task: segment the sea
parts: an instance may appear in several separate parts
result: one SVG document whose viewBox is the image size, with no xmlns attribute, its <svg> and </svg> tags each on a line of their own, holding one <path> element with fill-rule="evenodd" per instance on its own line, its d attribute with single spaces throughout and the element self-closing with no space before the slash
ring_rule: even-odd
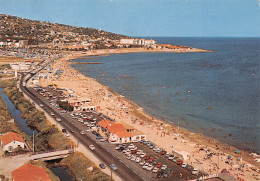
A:
<svg viewBox="0 0 260 181">
<path fill-rule="evenodd" d="M 103 64 L 73 64 L 72 66 L 84 74 L 96 79 L 116 92 L 123 95 L 143 107 L 146 112 L 160 119 L 182 127 L 197 133 L 202 133 L 202 134 L 251 152 L 260 153 L 260 95 L 260 74 L 259 70 L 260 66 L 260 38 L 209 38 L 155 37 L 144 37 L 156 40 L 158 44 L 166 44 L 181 45 L 215 51 L 214 52 L 188 53 L 142 53 L 112 54 L 108 56 L 95 57 L 100 59 L 94 60 Z M 93 59 L 86 59 L 83 58 L 72 61 L 94 62 Z"/>
</svg>

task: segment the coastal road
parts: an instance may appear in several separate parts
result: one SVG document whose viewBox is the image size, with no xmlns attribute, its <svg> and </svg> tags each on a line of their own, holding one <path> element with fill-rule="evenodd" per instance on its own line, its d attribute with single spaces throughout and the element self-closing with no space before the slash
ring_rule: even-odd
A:
<svg viewBox="0 0 260 181">
<path fill-rule="evenodd" d="M 39 98 L 33 93 L 25 86 L 23 86 L 24 78 L 26 75 L 22 74 L 21 76 L 22 76 L 20 80 L 20 87 L 22 91 L 36 103 L 39 105 L 41 104 L 43 105 L 42 109 L 46 112 L 50 114 L 52 111 L 55 115 L 55 117 L 59 118 L 63 121 L 59 122 L 65 129 L 69 130 L 73 129 L 75 131 L 74 135 L 79 142 L 79 143 L 85 145 L 83 146 L 88 147 L 90 145 L 94 145 L 96 148 L 95 152 L 93 152 L 99 159 L 103 161 L 106 165 L 111 165 L 109 164 L 115 163 L 118 168 L 117 173 L 122 179 L 123 180 L 136 181 L 143 180 L 140 176 L 136 175 L 138 174 L 132 170 L 120 160 L 120 156 L 119 158 L 114 155 L 114 154 L 107 150 L 102 146 L 96 143 L 93 138 L 86 136 L 88 135 L 83 135 L 79 134 L 80 128 L 76 126 L 71 122 L 66 119 L 57 111 L 44 101 Z"/>
</svg>

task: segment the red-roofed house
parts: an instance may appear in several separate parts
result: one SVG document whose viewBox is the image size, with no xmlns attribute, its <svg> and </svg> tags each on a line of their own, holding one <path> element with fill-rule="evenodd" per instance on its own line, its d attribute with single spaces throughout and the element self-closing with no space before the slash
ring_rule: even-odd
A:
<svg viewBox="0 0 260 181">
<path fill-rule="evenodd" d="M 109 136 L 108 137 L 109 142 L 116 143 L 126 143 L 134 141 L 139 141 L 142 139 L 146 139 L 146 135 L 142 134 L 144 133 L 139 132 L 132 127 L 131 127 L 128 125 L 120 123 L 116 123 L 109 120 L 103 120 L 98 123 L 98 127 Z"/>
<path fill-rule="evenodd" d="M 45 170 L 42 168 L 41 167 L 30 164 L 25 164 L 12 172 L 13 181 L 51 181 L 51 180 Z"/>
<path fill-rule="evenodd" d="M 123 125 L 124 124 L 112 124 L 114 125 L 109 125 L 108 128 L 109 136 L 109 140 L 110 142 L 119 143 L 124 143 L 131 142 L 132 140 L 132 138 L 133 134 L 129 132 L 127 132 L 127 131 Z"/>
<path fill-rule="evenodd" d="M 5 151 L 13 151 L 13 149 L 18 148 L 16 147 L 27 148 L 26 145 L 26 144 L 24 140 L 21 135 L 13 132 L 9 132 L 5 134 L 0 137 L 0 144 L 4 152 Z"/>
<path fill-rule="evenodd" d="M 98 121 L 98 125 L 97 123 L 98 127 L 100 127 L 103 132 L 107 132 L 108 130 L 108 126 L 114 125 L 115 123 L 109 120 L 103 119 L 105 120 L 103 120 L 99 122 Z"/>
</svg>

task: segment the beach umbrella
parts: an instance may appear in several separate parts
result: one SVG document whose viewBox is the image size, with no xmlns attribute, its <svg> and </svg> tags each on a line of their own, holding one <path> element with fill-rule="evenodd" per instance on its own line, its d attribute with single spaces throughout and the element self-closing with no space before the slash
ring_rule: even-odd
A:
<svg viewBox="0 0 260 181">
<path fill-rule="evenodd" d="M 228 159 L 231 159 L 231 156 L 229 154 Z"/>
<path fill-rule="evenodd" d="M 236 150 L 235 153 L 238 154 L 239 152 L 239 150 Z"/>
</svg>

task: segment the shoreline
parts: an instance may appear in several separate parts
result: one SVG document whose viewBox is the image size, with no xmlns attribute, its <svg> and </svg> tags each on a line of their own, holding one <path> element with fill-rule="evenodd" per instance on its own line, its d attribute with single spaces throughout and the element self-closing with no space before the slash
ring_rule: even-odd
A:
<svg viewBox="0 0 260 181">
<path fill-rule="evenodd" d="M 178 144 L 180 148 L 175 147 L 175 151 L 179 149 L 183 151 L 182 147 L 194 147 L 198 144 L 203 145 L 210 149 L 220 153 L 224 153 L 226 156 L 231 154 L 234 158 L 238 156 L 234 154 L 235 147 L 228 144 L 215 139 L 204 135 L 200 135 L 184 128 L 178 128 L 174 125 L 167 122 L 161 120 L 155 119 L 150 115 L 144 111 L 140 110 L 140 106 L 110 89 L 108 86 L 102 84 L 95 79 L 87 76 L 75 69 L 70 66 L 70 65 L 75 63 L 69 60 L 75 59 L 86 56 L 93 56 L 105 54 L 120 53 L 133 53 L 133 51 L 127 52 L 118 51 L 114 50 L 112 51 L 100 50 L 102 51 L 97 51 L 85 53 L 74 53 L 74 54 L 61 59 L 53 64 L 60 64 L 67 72 L 62 73 L 65 75 L 62 80 L 55 81 L 57 83 L 60 81 L 66 83 L 66 75 L 68 79 L 69 77 L 68 70 L 74 72 L 71 74 L 77 78 L 76 79 L 80 78 L 77 83 L 81 83 L 82 80 L 89 83 L 93 83 L 97 88 L 101 88 L 105 93 L 110 92 L 114 97 L 119 98 L 119 96 L 122 104 L 128 108 L 129 115 L 132 115 L 138 119 L 135 124 L 132 124 L 132 120 L 127 119 L 127 115 L 124 114 L 122 110 L 120 110 L 120 116 L 114 114 L 113 111 L 105 109 L 104 105 L 99 111 L 111 117 L 124 122 L 147 134 L 147 138 L 168 151 L 173 149 L 169 148 L 170 145 L 162 146 L 163 142 L 159 141 L 161 136 L 164 140 L 168 137 L 170 142 L 175 144 L 172 147 Z M 240 150 L 240 156 L 242 156 L 244 161 L 246 161 L 255 166 L 259 168 L 259 164 L 253 161 L 253 159 L 246 150 Z M 97 94 L 96 97 L 92 95 L 92 97 L 97 99 L 92 102 L 93 105 L 100 103 L 100 101 L 107 101 L 103 100 L 99 100 L 101 95 Z M 109 104 L 107 108 L 116 109 L 115 105 L 107 103 Z M 218 165 L 220 168 L 230 167 L 227 164 Z M 197 153 L 196 157 L 200 157 L 204 154 Z M 177 137 L 177 141 L 171 141 L 170 137 L 173 138 L 172 140 Z M 73 90 L 79 94 L 83 92 Z M 220 173 L 221 169 L 216 170 Z M 66 87 L 64 84 L 60 87 Z M 80 86 L 84 89 L 84 85 Z M 140 124 L 141 120 L 144 124 Z M 117 100 L 115 98 L 112 102 Z M 221 147 L 218 150 L 217 147 Z M 225 159 L 221 157 L 221 160 Z M 69 86 L 73 87 L 72 85 Z"/>
</svg>

